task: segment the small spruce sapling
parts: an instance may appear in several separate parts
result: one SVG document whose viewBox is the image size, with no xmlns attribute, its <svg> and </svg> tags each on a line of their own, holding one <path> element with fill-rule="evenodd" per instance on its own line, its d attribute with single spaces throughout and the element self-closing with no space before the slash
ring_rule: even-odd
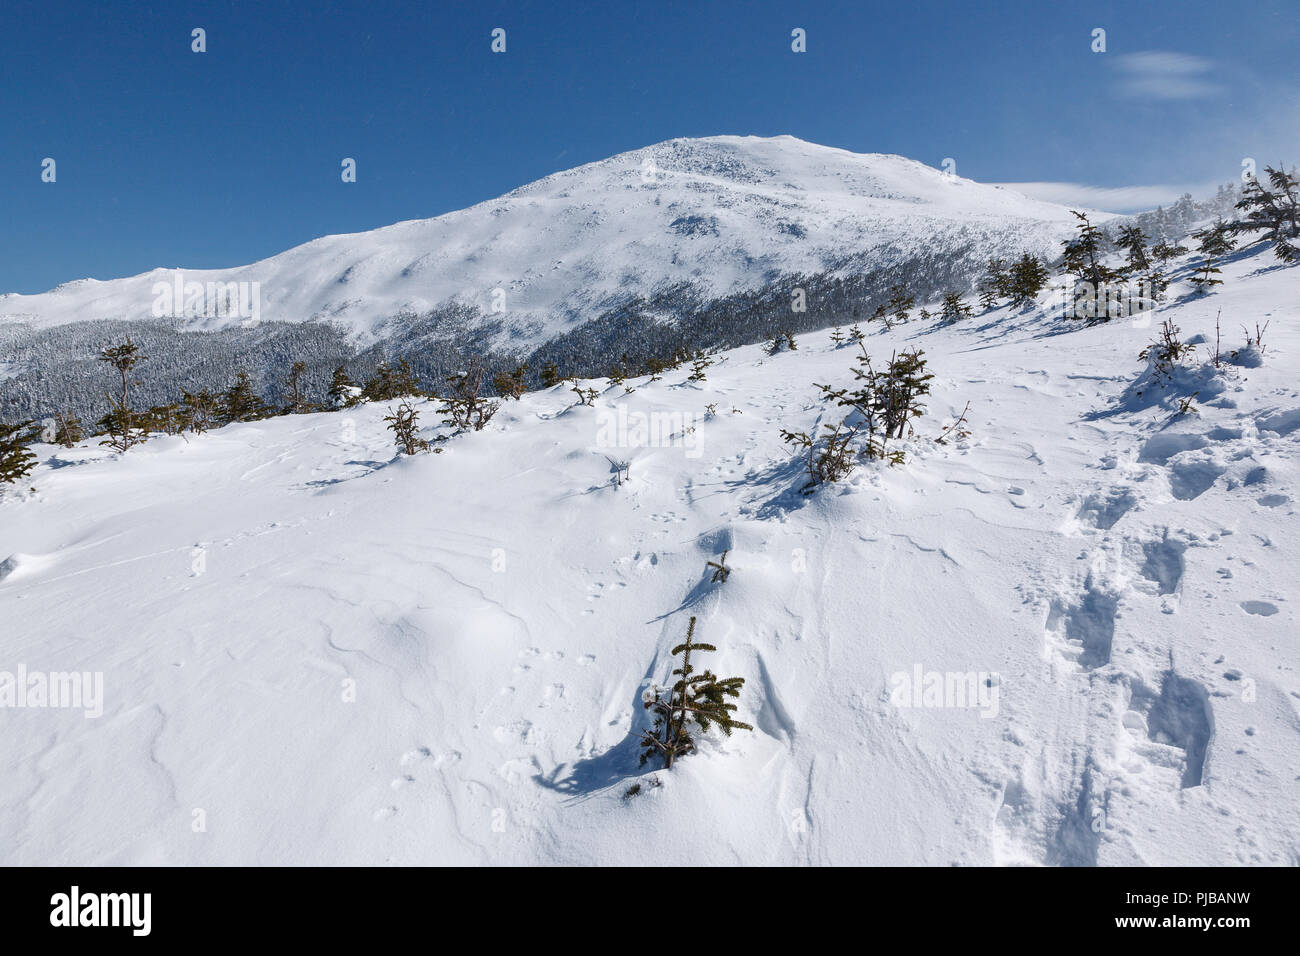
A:
<svg viewBox="0 0 1300 956">
<path fill-rule="evenodd" d="M 775 333 L 767 346 L 767 353 L 770 355 L 775 355 L 784 350 L 788 350 L 792 351 L 797 350 L 797 344 L 792 331 L 784 329 Z"/>
<path fill-rule="evenodd" d="M 1073 215 L 1079 220 L 1077 224 L 1079 235 L 1073 239 L 1063 241 L 1062 269 L 1065 273 L 1075 275 L 1078 281 L 1089 283 L 1098 297 L 1106 285 L 1117 277 L 1117 273 L 1102 262 L 1107 241 L 1103 232 L 1092 224 L 1086 214 L 1072 210 Z"/>
<path fill-rule="evenodd" d="M 107 395 L 113 409 L 97 422 L 107 437 L 101 440 L 99 444 L 106 445 L 120 452 L 124 452 L 135 445 L 145 442 L 148 436 L 141 424 L 140 417 L 133 413 L 117 396 Z"/>
<path fill-rule="evenodd" d="M 111 409 L 98 423 L 110 437 L 100 443 L 107 444 L 121 451 L 146 440 L 147 436 L 138 426 L 137 417 L 131 410 L 130 387 L 140 383 L 129 378 L 135 367 L 148 358 L 128 336 L 123 344 L 102 349 L 98 359 L 112 366 L 120 375 L 121 391 L 120 396 L 107 395 Z"/>
<path fill-rule="evenodd" d="M 691 616 L 685 641 L 672 649 L 672 656 L 682 655 L 682 665 L 671 672 L 677 678 L 666 698 L 657 686 L 647 692 L 643 706 L 654 713 L 653 729 L 641 734 L 642 766 L 653 757 L 662 757 L 666 769 L 670 769 L 675 759 L 696 750 L 694 737 L 686 722 L 693 721 L 703 733 L 715 724 L 729 737 L 734 729 L 754 730 L 751 725 L 737 720 L 731 715 L 738 707 L 726 698 L 738 698 L 745 678 L 736 677 L 721 679 L 708 670 L 696 675 L 691 654 L 717 651 L 713 645 L 693 642 L 696 617 Z"/>
<path fill-rule="evenodd" d="M 344 365 L 338 365 L 333 373 L 331 384 L 327 393 L 333 408 L 346 408 L 353 407 L 361 402 L 362 396 L 357 385 L 348 374 Z"/>
<path fill-rule="evenodd" d="M 389 408 L 390 414 L 383 419 L 390 424 L 386 427 L 394 433 L 396 443 L 400 451 L 410 456 L 429 449 L 429 442 L 419 436 L 418 413 L 408 401 L 404 401 L 395 409 Z"/>
<path fill-rule="evenodd" d="M 1010 278 L 1003 260 L 995 258 L 989 258 L 986 269 L 986 273 L 979 287 L 981 307 L 985 312 L 995 308 L 999 299 L 1009 294 Z"/>
<path fill-rule="evenodd" d="M 1128 225 L 1120 229 L 1116 241 L 1116 245 L 1127 252 L 1127 263 L 1123 270 L 1133 275 L 1149 270 L 1151 264 L 1146 244 L 1147 238 L 1139 225 Z"/>
<path fill-rule="evenodd" d="M 1036 256 L 1026 253 L 1012 265 L 1008 277 L 1007 293 L 1013 307 L 1023 308 L 1033 304 L 1050 278 L 1049 270 Z"/>
<path fill-rule="evenodd" d="M 1300 213 L 1300 182 L 1293 171 L 1265 166 L 1271 189 L 1264 187 L 1253 175 L 1243 190 L 1243 197 L 1235 206 L 1246 214 L 1243 218 L 1227 226 L 1234 233 L 1263 231 L 1264 235 L 1255 241 L 1273 243 L 1274 256 L 1283 263 L 1300 262 Z"/>
<path fill-rule="evenodd" d="M 941 320 L 948 322 L 954 322 L 964 318 L 972 317 L 972 309 L 964 302 L 962 293 L 958 291 L 950 291 L 943 294 L 942 306 L 939 316 Z"/>
<path fill-rule="evenodd" d="M 898 439 L 912 432 L 912 419 L 923 415 L 925 406 L 920 399 L 929 394 L 933 374 L 928 371 L 923 351 L 916 349 L 893 356 L 887 369 L 880 373 L 871 372 L 869 363 L 863 368 L 855 369 L 855 374 L 861 381 L 871 376 L 869 385 L 885 438 Z"/>
<path fill-rule="evenodd" d="M 924 414 L 923 398 L 928 395 L 932 377 L 922 350 L 907 351 L 892 357 L 887 369 L 880 371 L 874 369 L 866 349 L 862 347 L 853 374 L 860 384 L 854 390 L 817 385 L 825 399 L 834 401 L 849 411 L 839 422 L 823 424 L 821 436 L 785 429 L 781 433 L 782 440 L 804 455 L 809 480 L 801 490 L 808 495 L 821 485 L 841 480 L 850 474 L 859 459 L 883 460 L 895 465 L 905 463 L 902 449 L 888 450 L 888 442 L 912 434 L 912 420 Z"/>
<path fill-rule="evenodd" d="M 593 388 L 583 388 L 576 379 L 571 385 L 571 389 L 578 397 L 578 405 L 585 406 L 594 406 L 595 400 L 598 396 L 597 390 Z"/>
<path fill-rule="evenodd" d="M 868 452 L 856 450 L 853 443 L 862 426 L 849 425 L 846 420 L 832 424 L 823 424 L 823 434 L 818 436 L 786 429 L 781 430 L 781 439 L 805 457 L 805 468 L 810 479 L 800 490 L 805 494 L 811 494 L 819 485 L 840 481 L 851 473 L 855 465 L 856 457 L 861 454 L 870 456 Z"/>
<path fill-rule="evenodd" d="M 67 413 L 66 411 L 61 410 L 55 413 L 55 425 L 52 438 L 53 442 L 67 448 L 72 448 L 79 442 L 85 440 L 85 433 L 80 419 Z"/>
<path fill-rule="evenodd" d="M 185 408 L 185 415 L 190 431 L 196 434 L 203 434 L 216 423 L 219 413 L 220 400 L 205 388 L 196 393 L 183 392 L 183 404 Z"/>
<path fill-rule="evenodd" d="M 1208 294 L 1214 286 L 1223 284 L 1222 280 L 1217 277 L 1222 271 L 1213 264 L 1213 259 L 1207 257 L 1192 276 L 1190 280 L 1196 287 L 1198 294 Z"/>
<path fill-rule="evenodd" d="M 513 371 L 499 373 L 493 379 L 493 386 L 498 395 L 506 399 L 520 400 L 525 391 L 525 377 L 529 367 L 525 362 L 516 366 Z"/>
<path fill-rule="evenodd" d="M 910 310 L 915 302 L 915 297 L 907 293 L 904 287 L 900 283 L 890 287 L 890 299 L 888 305 L 889 311 L 898 323 L 906 323 L 910 316 Z"/>
<path fill-rule="evenodd" d="M 1163 239 L 1151 249 L 1152 256 L 1159 261 L 1160 265 L 1165 266 L 1172 260 L 1188 254 L 1188 249 L 1176 243 L 1171 244 L 1167 240 Z"/>
<path fill-rule="evenodd" d="M 422 390 L 416 377 L 406 359 L 400 359 L 394 365 L 383 361 L 377 365 L 375 375 L 366 381 L 363 391 L 365 399 L 373 401 L 388 401 L 422 394 Z"/>
<path fill-rule="evenodd" d="M 219 402 L 218 416 L 222 424 L 252 421 L 268 417 L 271 411 L 254 389 L 247 371 L 239 371 L 235 381 L 222 395 Z"/>
<path fill-rule="evenodd" d="M 1195 233 L 1194 237 L 1200 240 L 1198 251 L 1206 258 L 1191 279 L 1198 291 L 1203 294 L 1210 292 L 1214 286 L 1222 284 L 1222 280 L 1215 277 L 1222 271 L 1214 265 L 1216 260 L 1226 255 L 1235 249 L 1236 241 L 1230 234 L 1230 225 L 1220 219 L 1214 225 Z"/>
<path fill-rule="evenodd" d="M 1150 361 L 1156 381 L 1163 383 L 1171 378 L 1176 365 L 1180 363 L 1184 357 L 1194 352 L 1194 346 L 1182 341 L 1180 337 L 1180 329 L 1167 318 L 1162 324 L 1160 334 L 1156 341 L 1149 345 L 1139 353 L 1138 361 Z"/>
<path fill-rule="evenodd" d="M 712 365 L 712 360 L 707 353 L 701 351 L 696 353 L 692 361 L 692 372 L 687 381 L 698 382 L 702 382 L 706 380 L 706 369 Z"/>
<path fill-rule="evenodd" d="M 304 388 L 303 377 L 307 371 L 307 364 L 302 361 L 295 361 L 286 377 L 283 388 L 285 397 L 284 413 L 289 414 L 302 414 L 315 410 L 315 405 L 307 399 Z"/>
<path fill-rule="evenodd" d="M 28 421 L 12 425 L 0 424 L 0 483 L 16 483 L 26 477 L 36 466 L 38 458 L 28 449 L 39 437 L 32 427 L 32 422 Z"/>
<path fill-rule="evenodd" d="M 633 783 L 624 793 L 622 798 L 626 801 L 630 801 L 644 792 L 644 789 L 641 783 Z M 661 782 L 658 777 L 650 776 L 646 785 L 651 789 L 656 789 L 662 786 Z"/>
<path fill-rule="evenodd" d="M 606 377 L 612 386 L 624 387 L 624 393 L 627 394 L 630 390 L 626 383 L 626 374 L 624 366 L 620 365 L 612 369 L 607 373 Z"/>
<path fill-rule="evenodd" d="M 440 397 L 441 405 L 437 411 L 447 417 L 443 423 L 462 429 L 471 428 L 476 431 L 481 430 L 488 422 L 499 408 L 501 403 L 482 397 L 480 392 L 486 372 L 482 362 L 476 355 L 469 362 L 466 369 L 447 376 L 448 394 Z"/>
<path fill-rule="evenodd" d="M 187 423 L 186 416 L 180 405 L 173 403 L 165 405 L 153 406 L 142 414 L 138 416 L 137 423 L 145 433 L 162 433 L 173 436 L 181 434 L 185 428 Z"/>
<path fill-rule="evenodd" d="M 122 407 L 129 410 L 130 406 L 129 386 L 140 383 L 130 380 L 130 374 L 139 363 L 147 360 L 148 357 L 141 352 L 128 335 L 123 345 L 103 348 L 98 359 L 110 365 L 119 373 L 121 384 L 121 393 L 119 402 Z"/>
</svg>

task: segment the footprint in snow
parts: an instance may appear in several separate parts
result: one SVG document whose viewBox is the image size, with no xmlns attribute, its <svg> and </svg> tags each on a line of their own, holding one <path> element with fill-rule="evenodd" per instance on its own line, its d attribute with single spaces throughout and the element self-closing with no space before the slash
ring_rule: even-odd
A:
<svg viewBox="0 0 1300 956">
<path fill-rule="evenodd" d="M 414 750 L 408 751 L 402 755 L 399 762 L 404 767 L 426 759 L 432 756 L 431 750 L 426 747 L 421 747 Z"/>
<path fill-rule="evenodd" d="M 1240 606 L 1246 613 L 1259 616 L 1271 616 L 1275 615 L 1279 612 L 1279 608 L 1271 602 L 1255 600 L 1240 601 Z"/>
</svg>

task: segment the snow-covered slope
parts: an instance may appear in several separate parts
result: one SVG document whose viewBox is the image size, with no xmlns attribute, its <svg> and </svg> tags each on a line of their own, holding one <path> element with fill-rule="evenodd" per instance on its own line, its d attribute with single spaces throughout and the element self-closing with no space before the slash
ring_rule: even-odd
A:
<svg viewBox="0 0 1300 956">
<path fill-rule="evenodd" d="M 853 153 L 788 137 L 717 137 L 668 141 L 547 177 L 496 199 L 435 218 L 404 222 L 365 233 L 324 237 L 249 266 L 224 270 L 181 269 L 185 282 L 259 282 L 261 320 L 336 322 L 363 344 L 385 336 L 406 317 L 459 301 L 503 323 L 494 346 L 534 346 L 621 301 L 687 281 L 706 297 L 759 287 L 780 275 L 825 273 L 853 260 L 857 267 L 889 264 L 919 252 L 983 255 L 1028 251 L 1054 256 L 1074 224 L 1068 209 L 950 175 L 899 156 Z M 160 269 L 112 281 L 80 280 L 39 295 L 0 295 L 0 317 L 42 327 L 77 321 L 150 318 L 157 284 L 175 282 L 176 270 Z M 237 315 L 187 318 L 185 328 L 214 329 L 241 322 Z"/>
<path fill-rule="evenodd" d="M 103 716 L 48 709 L 0 710 L 0 863 L 566 863 L 1293 864 L 1300 860 L 1300 685 L 1297 628 L 1300 272 L 1268 268 L 1260 256 L 1228 265 L 1220 293 L 1171 305 L 1160 315 L 1211 341 L 1220 309 L 1226 350 L 1239 346 L 1239 325 L 1269 322 L 1263 366 L 1201 376 L 1198 415 L 1173 417 L 1171 395 L 1134 387 L 1153 330 L 1122 322 L 1060 334 L 1060 319 L 997 312 L 945 330 L 914 323 L 869 338 L 873 356 L 919 342 L 938 375 L 921 433 L 932 435 L 970 400 L 970 439 L 944 445 L 918 441 L 905 468 L 862 467 L 849 482 L 804 499 L 778 430 L 813 427 L 822 412 L 813 382 L 850 382 L 851 353 L 814 334 L 777 357 L 750 346 L 725 354 L 697 385 L 681 370 L 628 394 L 599 380 L 596 407 L 578 407 L 564 386 L 507 405 L 486 431 L 453 438 L 442 453 L 394 460 L 381 406 L 240 425 L 187 439 L 159 437 L 121 457 L 91 445 L 70 451 L 44 447 L 31 487 L 0 497 L 0 670 L 102 672 Z M 669 772 L 638 770 L 633 739 L 646 682 L 663 680 L 691 615 L 719 673 L 746 677 L 738 714 L 757 729 L 706 745 Z M 897 689 L 918 670 L 977 679 L 980 706 L 904 706 Z M 603 447 L 639 412 L 682 415 L 658 447 Z M 704 564 L 726 550 L 731 578 L 714 584 Z M 630 480 L 616 488 L 606 456 L 630 460 Z"/>
</svg>

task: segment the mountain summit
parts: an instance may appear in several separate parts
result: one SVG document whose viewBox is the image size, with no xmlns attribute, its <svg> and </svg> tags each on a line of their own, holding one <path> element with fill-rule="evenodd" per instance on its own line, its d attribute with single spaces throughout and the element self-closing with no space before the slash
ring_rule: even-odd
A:
<svg viewBox="0 0 1300 956">
<path fill-rule="evenodd" d="M 921 253 L 981 261 L 988 255 L 1030 252 L 1052 256 L 1073 224 L 1067 209 L 999 187 L 979 184 L 892 154 L 859 154 L 790 137 L 717 136 L 699 139 L 675 139 L 554 174 L 464 210 L 359 233 L 324 237 L 247 266 L 224 270 L 162 269 L 111 281 L 79 280 L 38 295 L 0 295 L 0 317 L 39 329 L 83 320 L 154 320 L 157 289 L 176 282 L 257 282 L 261 321 L 329 323 L 361 347 L 383 339 L 408 320 L 455 304 L 493 319 L 493 348 L 531 348 L 619 304 L 686 283 L 702 301 L 764 286 L 782 277 L 870 271 Z M 233 315 L 186 315 L 178 305 L 180 329 L 217 330 L 241 322 Z"/>
</svg>

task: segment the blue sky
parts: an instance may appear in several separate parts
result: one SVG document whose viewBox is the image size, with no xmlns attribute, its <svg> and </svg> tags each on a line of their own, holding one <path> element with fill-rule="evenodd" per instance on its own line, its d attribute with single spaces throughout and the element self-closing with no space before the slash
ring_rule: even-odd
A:
<svg viewBox="0 0 1300 956">
<path fill-rule="evenodd" d="M 983 181 L 1021 183 L 1042 197 L 1115 209 L 1142 208 L 1238 176 L 1243 158 L 1300 164 L 1300 11 L 1295 0 L 1228 3 L 1224 0 L 926 2 L 554 2 L 198 2 L 3 0 L 0 23 L 0 291 L 36 292 L 84 275 L 104 279 L 165 267 L 221 268 L 253 261 L 322 235 L 357 231 L 461 208 L 555 171 L 677 136 L 784 133 L 857 151 L 900 153 L 935 166 L 952 157 L 958 174 Z M 340 181 L 342 158 L 357 160 L 357 183 Z M 791 52 L 791 29 L 806 29 L 807 53 Z M 207 53 L 190 51 L 194 27 L 206 30 Z M 506 53 L 492 54 L 490 33 L 506 29 Z M 56 183 L 40 181 L 45 157 L 56 159 Z M 1106 30 L 1106 52 L 1091 51 L 1095 28 Z"/>
</svg>

